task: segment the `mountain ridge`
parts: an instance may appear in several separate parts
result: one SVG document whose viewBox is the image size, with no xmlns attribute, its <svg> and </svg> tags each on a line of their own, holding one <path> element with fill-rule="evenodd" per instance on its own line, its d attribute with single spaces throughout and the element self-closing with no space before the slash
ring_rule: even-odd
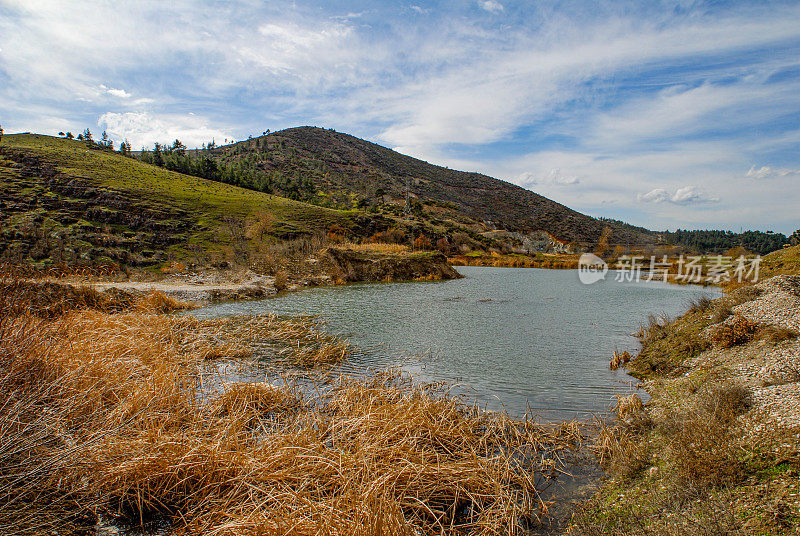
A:
<svg viewBox="0 0 800 536">
<path fill-rule="evenodd" d="M 482 222 L 491 228 L 525 233 L 543 231 L 564 242 L 574 242 L 585 248 L 597 243 L 606 228 L 610 228 L 609 242 L 641 245 L 652 244 L 656 240 L 653 232 L 642 232 L 634 228 L 588 216 L 530 190 L 481 173 L 454 170 L 424 161 L 352 135 L 318 127 L 303 126 L 282 130 L 214 149 L 210 151 L 218 161 L 226 165 L 239 164 L 280 179 L 303 176 L 303 180 L 312 180 L 314 191 L 340 197 L 346 193 L 368 200 L 383 197 L 398 205 L 404 204 L 406 188 L 413 199 L 453 204 L 471 218 Z"/>
</svg>

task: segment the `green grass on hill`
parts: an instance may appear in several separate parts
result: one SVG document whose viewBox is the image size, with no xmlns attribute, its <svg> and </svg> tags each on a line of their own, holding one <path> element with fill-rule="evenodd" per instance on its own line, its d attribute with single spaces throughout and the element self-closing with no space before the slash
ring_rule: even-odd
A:
<svg viewBox="0 0 800 536">
<path fill-rule="evenodd" d="M 331 225 L 350 226 L 355 212 L 338 211 L 161 169 L 82 142 L 34 134 L 4 135 L 0 149 L 0 200 L 2 204 L 0 257 L 4 260 L 32 260 L 41 264 L 59 261 L 50 254 L 54 242 L 87 262 L 136 260 L 140 265 L 164 260 L 164 249 L 180 257 L 192 243 L 206 250 L 228 245 L 234 240 L 249 240 L 253 225 L 261 222 L 266 233 L 282 238 L 325 232 Z"/>
<path fill-rule="evenodd" d="M 766 277 L 783 274 L 790 275 L 800 275 L 800 245 L 797 245 L 773 252 L 763 257 L 761 267 L 762 277 Z"/>
<path fill-rule="evenodd" d="M 85 142 L 76 141 L 35 134 L 20 134 L 4 136 L 2 146 L 30 151 L 42 156 L 59 170 L 69 176 L 91 180 L 99 186 L 130 192 L 159 204 L 169 204 L 195 213 L 200 220 L 218 220 L 225 216 L 249 217 L 260 211 L 267 211 L 275 216 L 276 221 L 297 225 L 300 229 L 311 231 L 321 224 L 346 223 L 347 217 L 345 213 L 250 190 L 173 172 L 121 156 L 115 153 L 89 148 Z"/>
</svg>

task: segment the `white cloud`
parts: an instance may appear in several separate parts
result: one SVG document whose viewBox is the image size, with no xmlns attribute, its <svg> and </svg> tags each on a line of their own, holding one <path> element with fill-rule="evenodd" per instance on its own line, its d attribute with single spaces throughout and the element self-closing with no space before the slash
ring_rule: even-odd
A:
<svg viewBox="0 0 800 536">
<path fill-rule="evenodd" d="M 670 201 L 677 204 L 690 204 L 697 203 L 718 202 L 720 198 L 711 196 L 701 189 L 695 186 L 686 186 L 676 190 Z"/>
<path fill-rule="evenodd" d="M 666 189 L 660 188 L 656 188 L 644 194 L 638 194 L 637 198 L 640 202 L 644 202 L 661 203 L 669 200 L 671 196 Z"/>
<path fill-rule="evenodd" d="M 416 5 L 412 5 L 408 7 L 415 12 L 419 14 L 426 14 L 430 12 L 430 9 L 423 8 L 420 6 Z"/>
<path fill-rule="evenodd" d="M 672 195 L 665 188 L 656 188 L 644 194 L 637 194 L 638 201 L 646 203 L 659 203 L 668 202 L 680 205 L 684 205 L 702 203 L 714 203 L 719 201 L 719 198 L 708 195 L 703 189 L 693 185 L 678 188 Z"/>
<path fill-rule="evenodd" d="M 519 175 L 514 182 L 526 188 L 535 185 L 573 185 L 581 182 L 577 177 L 562 174 L 560 168 L 553 168 L 546 174 L 542 176 L 531 172 L 525 172 Z"/>
<path fill-rule="evenodd" d="M 131 94 L 126 91 L 123 89 L 108 88 L 107 91 L 108 94 L 119 98 L 127 99 L 131 97 Z"/>
<path fill-rule="evenodd" d="M 378 87 L 364 95 L 362 100 L 374 100 L 376 116 L 391 123 L 379 136 L 390 145 L 405 147 L 451 143 L 491 143 L 501 140 L 523 125 L 529 124 L 569 103 L 593 99 L 592 90 L 585 89 L 584 82 L 592 80 L 603 81 L 636 67 L 713 54 L 723 54 L 744 46 L 758 46 L 781 38 L 796 38 L 800 32 L 785 19 L 763 20 L 738 20 L 720 19 L 706 24 L 661 27 L 651 22 L 643 22 L 635 30 L 620 22 L 598 23 L 590 27 L 555 20 L 545 35 L 511 31 L 488 38 L 482 35 L 470 42 L 467 32 L 460 41 L 469 57 L 452 61 L 453 68 L 438 69 L 396 88 Z M 654 99 L 647 98 L 598 117 L 580 136 L 592 135 L 601 143 L 624 145 L 627 139 L 659 138 L 671 128 L 684 129 L 688 125 L 703 125 L 698 119 L 733 106 L 752 108 L 749 112 L 728 115 L 729 120 L 746 124 L 756 116 L 763 120 L 770 120 L 763 108 L 781 109 L 780 102 L 799 102 L 793 83 L 787 82 L 778 88 L 779 95 L 767 88 L 758 87 L 759 79 L 729 87 L 706 84 L 693 88 L 674 83 Z"/>
<path fill-rule="evenodd" d="M 495 0 L 479 0 L 478 3 L 479 7 L 482 9 L 495 14 L 503 11 L 504 7 L 501 3 Z"/>
<path fill-rule="evenodd" d="M 226 138 L 233 138 L 230 133 L 209 126 L 206 119 L 193 114 L 185 115 L 155 115 L 145 112 L 127 112 L 121 113 L 109 112 L 102 115 L 97 122 L 98 126 L 105 129 L 111 138 L 117 142 L 128 139 L 134 149 L 152 146 L 154 142 L 169 143 L 178 138 L 190 148 L 197 147 L 214 139 L 219 143 Z"/>
<path fill-rule="evenodd" d="M 794 175 L 800 175 L 800 169 L 780 168 L 774 168 L 765 165 L 757 169 L 754 164 L 747 173 L 745 177 L 757 179 L 767 179 L 779 177 L 784 177 Z"/>
</svg>

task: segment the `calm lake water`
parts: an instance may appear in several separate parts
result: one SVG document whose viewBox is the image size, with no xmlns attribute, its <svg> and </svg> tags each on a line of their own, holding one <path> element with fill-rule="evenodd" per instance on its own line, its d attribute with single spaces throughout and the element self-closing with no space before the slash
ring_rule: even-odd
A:
<svg viewBox="0 0 800 536">
<path fill-rule="evenodd" d="M 490 409 L 506 409 L 510 414 L 521 415 L 529 408 L 545 419 L 566 419 L 607 412 L 616 394 L 634 391 L 636 380 L 621 371 L 610 371 L 607 364 L 614 350 L 636 352 L 639 342 L 632 335 L 651 313 L 673 316 L 683 312 L 691 299 L 700 295 L 718 296 L 718 289 L 655 283 L 614 281 L 614 272 L 609 272 L 607 279 L 589 286 L 579 283 L 577 271 L 503 268 L 458 267 L 465 278 L 455 281 L 364 284 L 309 289 L 266 300 L 217 304 L 192 312 L 200 317 L 263 313 L 320 315 L 327 331 L 346 337 L 359 349 L 340 369 L 346 373 L 362 373 L 370 368 L 400 367 L 424 382 L 444 380 L 458 385 L 454 389 Z"/>
</svg>

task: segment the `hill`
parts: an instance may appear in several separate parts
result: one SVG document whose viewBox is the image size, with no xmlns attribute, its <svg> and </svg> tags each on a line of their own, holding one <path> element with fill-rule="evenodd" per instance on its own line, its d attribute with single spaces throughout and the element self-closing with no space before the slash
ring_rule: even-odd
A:
<svg viewBox="0 0 800 536">
<path fill-rule="evenodd" d="M 773 252 L 763 257 L 761 265 L 762 278 L 776 275 L 800 275 L 800 244 L 788 247 Z"/>
<path fill-rule="evenodd" d="M 256 246 L 252 241 L 268 234 L 284 238 L 309 234 L 334 225 L 353 227 L 356 213 L 333 210 L 166 170 L 101 149 L 90 143 L 33 134 L 4 135 L 0 149 L 0 261 L 17 263 L 28 262 L 45 266 L 53 264 L 91 264 L 114 263 L 132 266 L 158 265 L 172 260 L 187 261 L 193 258 L 217 264 L 231 261 Z"/>
<path fill-rule="evenodd" d="M 649 231 L 611 221 L 603 221 L 587 216 L 519 186 L 478 173 L 457 171 L 434 165 L 350 135 L 314 127 L 296 127 L 211 150 L 220 165 L 235 165 L 267 177 L 269 187 L 295 197 L 303 197 L 311 202 L 349 208 L 361 202 L 362 206 L 383 202 L 403 206 L 407 189 L 412 198 L 422 203 L 432 202 L 456 208 L 465 216 L 490 227 L 521 233 L 544 231 L 563 242 L 571 242 L 590 247 L 597 243 L 605 227 L 612 228 L 609 243 L 642 245 L 655 243 L 655 235 Z"/>
<path fill-rule="evenodd" d="M 240 267 L 271 275 L 283 270 L 294 276 L 318 275 L 312 259 L 327 246 L 370 239 L 407 244 L 418 242 L 423 250 L 443 240 L 447 246 L 457 243 L 470 248 L 503 248 L 503 243 L 481 234 L 487 227 L 448 207 L 431 207 L 406 216 L 389 211 L 338 210 L 168 170 L 115 152 L 94 143 L 34 134 L 5 135 L 0 146 L 0 262 L 38 267 L 111 265 L 166 270 L 173 264 L 223 268 Z"/>
</svg>

